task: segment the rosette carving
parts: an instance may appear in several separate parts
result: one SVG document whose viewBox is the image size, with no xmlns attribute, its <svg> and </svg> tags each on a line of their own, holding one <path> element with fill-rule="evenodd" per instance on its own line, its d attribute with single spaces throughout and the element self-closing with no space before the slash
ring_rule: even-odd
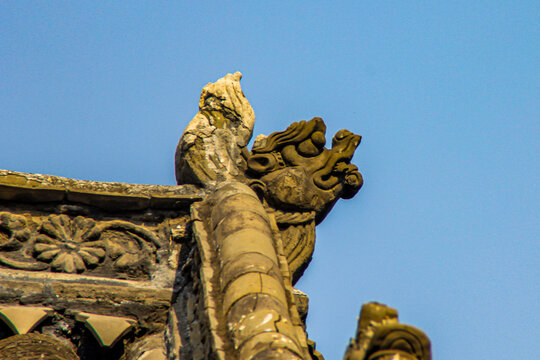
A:
<svg viewBox="0 0 540 360">
<path fill-rule="evenodd" d="M 34 255 L 38 260 L 50 263 L 51 268 L 57 271 L 69 273 L 79 273 L 83 272 L 89 268 L 96 267 L 104 258 L 106 253 L 103 242 L 99 241 L 100 231 L 94 220 L 85 218 L 78 216 L 72 220 L 66 215 L 51 215 L 43 221 L 39 234 L 34 245 Z"/>
<path fill-rule="evenodd" d="M 123 221 L 110 221 L 97 224 L 94 220 L 79 216 L 73 219 L 65 215 L 51 215 L 43 221 L 38 237 L 34 246 L 34 254 L 38 260 L 50 263 L 51 268 L 56 271 L 71 273 L 80 273 L 95 267 L 106 260 L 115 272 L 127 273 L 131 275 L 139 275 L 149 272 L 156 259 L 155 251 L 162 245 L 156 235 L 142 227 Z"/>
</svg>

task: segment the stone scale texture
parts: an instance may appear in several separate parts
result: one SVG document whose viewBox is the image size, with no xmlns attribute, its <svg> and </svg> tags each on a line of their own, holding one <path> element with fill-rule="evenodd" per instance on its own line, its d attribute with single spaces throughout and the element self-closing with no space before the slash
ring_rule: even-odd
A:
<svg viewBox="0 0 540 360">
<path fill-rule="evenodd" d="M 51 176 L 0 170 L 0 359 L 114 359 L 129 360 L 196 359 L 324 359 L 306 333 L 305 324 L 308 308 L 308 297 L 293 287 L 311 261 L 315 240 L 315 229 L 339 198 L 352 198 L 363 185 L 362 176 L 350 161 L 362 137 L 344 129 L 333 136 L 331 148 L 326 148 L 326 126 L 321 118 L 293 123 L 286 130 L 256 138 L 251 151 L 247 147 L 252 135 L 255 115 L 240 86 L 241 73 L 234 73 L 207 85 L 202 90 L 198 112 L 186 128 L 177 146 L 175 165 L 178 186 L 142 185 L 84 181 Z M 398 322 L 396 310 L 372 302 L 363 307 L 356 337 L 347 348 L 345 360 L 425 359 L 431 359 L 429 339 L 420 330 Z"/>
</svg>

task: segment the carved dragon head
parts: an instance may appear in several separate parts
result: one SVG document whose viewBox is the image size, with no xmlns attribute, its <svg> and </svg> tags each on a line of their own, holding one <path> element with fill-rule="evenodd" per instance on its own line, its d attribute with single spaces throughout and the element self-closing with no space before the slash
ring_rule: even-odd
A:
<svg viewBox="0 0 540 360">
<path fill-rule="evenodd" d="M 274 133 L 265 138 L 258 138 L 247 160 L 247 176 L 250 180 L 250 184 L 267 202 L 271 207 L 279 209 L 298 212 L 315 211 L 317 222 L 321 221 L 339 198 L 351 198 L 357 193 L 363 183 L 363 179 L 356 166 L 349 163 L 362 137 L 347 130 L 341 130 L 334 135 L 331 149 L 325 148 L 326 141 L 325 137 L 326 127 L 322 119 L 317 117 L 309 121 L 302 121 L 293 123 L 284 131 Z"/>
<path fill-rule="evenodd" d="M 257 138 L 251 151 L 246 148 L 252 133 L 254 114 L 240 87 L 241 73 L 227 75 L 221 79 L 204 87 L 199 105 L 199 111 L 188 125 L 178 143 L 176 155 L 176 172 L 178 184 L 194 184 L 214 190 L 221 181 L 238 181 L 249 185 L 257 194 L 269 212 L 273 212 L 281 234 L 284 255 L 286 256 L 293 283 L 297 281 L 309 263 L 314 249 L 315 233 L 315 224 L 321 222 L 339 198 L 352 198 L 364 183 L 356 166 L 349 163 L 362 137 L 346 130 L 338 131 L 333 138 L 331 148 L 326 148 L 326 126 L 321 118 L 292 123 L 286 130 Z"/>
<path fill-rule="evenodd" d="M 292 123 L 286 130 L 274 133 L 266 137 L 258 136 L 251 153 L 245 148 L 252 134 L 254 119 L 253 110 L 242 92 L 240 85 L 241 73 L 227 75 L 221 79 L 204 87 L 199 104 L 199 111 L 186 128 L 178 144 L 176 155 L 176 173 L 178 184 L 196 184 L 211 188 L 221 181 L 236 180 L 249 184 L 267 205 L 275 210 L 290 212 L 315 212 L 317 223 L 321 221 L 339 198 L 352 198 L 364 183 L 356 166 L 349 163 L 362 137 L 347 130 L 341 130 L 334 135 L 331 149 L 325 148 L 326 140 L 325 135 L 326 127 L 322 119 L 317 117 L 311 120 Z"/>
</svg>

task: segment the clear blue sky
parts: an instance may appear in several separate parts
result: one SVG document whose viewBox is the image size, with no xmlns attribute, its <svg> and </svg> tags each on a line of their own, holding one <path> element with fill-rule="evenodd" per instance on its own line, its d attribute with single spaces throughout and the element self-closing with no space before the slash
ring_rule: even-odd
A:
<svg viewBox="0 0 540 360">
<path fill-rule="evenodd" d="M 534 359 L 540 352 L 540 186 L 540 3 L 536 1 L 474 1 L 456 1 L 224 2 L 162 2 L 2 1 L 0 7 L 0 168 L 94 180 L 174 185 L 173 153 L 181 132 L 196 112 L 201 87 L 229 72 L 241 71 L 243 88 L 257 115 L 255 134 L 282 130 L 293 121 L 319 116 L 325 119 L 330 137 L 343 127 L 364 135 L 354 160 L 365 177 L 365 186 L 353 200 L 340 201 L 319 229 L 314 260 L 297 286 L 311 296 L 308 332 L 328 360 L 340 359 L 354 330 L 361 303 L 376 300 L 399 309 L 402 321 L 422 328 L 430 336 L 435 359 Z"/>
</svg>

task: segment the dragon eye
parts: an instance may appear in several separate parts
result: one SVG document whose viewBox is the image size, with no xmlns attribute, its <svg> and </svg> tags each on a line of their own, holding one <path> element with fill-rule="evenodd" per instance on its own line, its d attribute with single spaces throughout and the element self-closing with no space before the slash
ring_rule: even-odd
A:
<svg viewBox="0 0 540 360">
<path fill-rule="evenodd" d="M 337 140 L 341 140 L 347 136 L 350 132 L 349 131 L 344 129 L 339 131 L 335 134 L 335 139 Z"/>
</svg>

